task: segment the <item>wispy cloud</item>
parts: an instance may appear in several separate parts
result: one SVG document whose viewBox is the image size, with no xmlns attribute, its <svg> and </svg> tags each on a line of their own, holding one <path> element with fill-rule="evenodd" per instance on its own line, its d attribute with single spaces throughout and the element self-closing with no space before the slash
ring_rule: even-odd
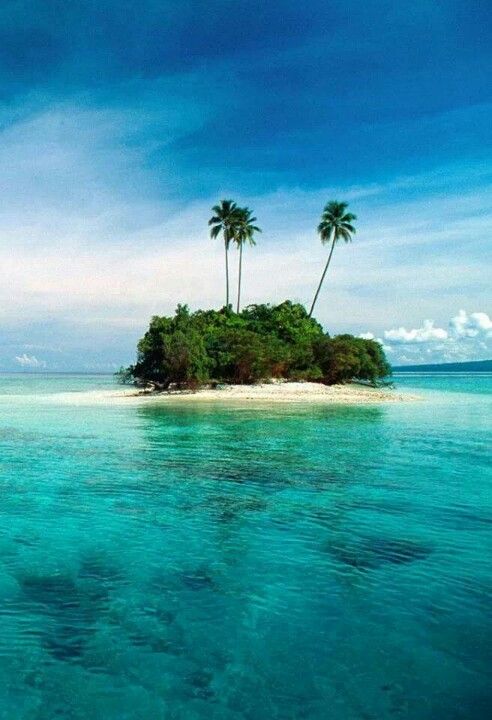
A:
<svg viewBox="0 0 492 720">
<path fill-rule="evenodd" d="M 48 367 L 46 361 L 38 359 L 36 356 L 24 353 L 20 356 L 16 356 L 15 360 L 22 368 L 33 369 L 39 369 Z"/>
</svg>

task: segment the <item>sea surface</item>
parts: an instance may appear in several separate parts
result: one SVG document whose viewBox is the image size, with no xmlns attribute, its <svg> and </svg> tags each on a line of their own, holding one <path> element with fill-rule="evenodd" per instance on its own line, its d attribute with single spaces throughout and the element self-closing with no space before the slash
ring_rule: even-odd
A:
<svg viewBox="0 0 492 720">
<path fill-rule="evenodd" d="M 0 375 L 0 720 L 368 720 L 485 720 L 492 717 L 492 476 L 490 467 L 492 375 L 415 375 L 396 376 L 397 389 L 422 396 L 420 401 L 370 406 L 227 407 L 214 404 L 92 403 L 86 393 L 113 388 L 112 378 L 103 376 Z"/>
</svg>

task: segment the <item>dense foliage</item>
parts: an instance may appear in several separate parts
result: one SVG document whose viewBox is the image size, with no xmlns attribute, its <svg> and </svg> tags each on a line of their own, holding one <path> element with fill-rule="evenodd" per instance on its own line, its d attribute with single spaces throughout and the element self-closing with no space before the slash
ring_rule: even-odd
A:
<svg viewBox="0 0 492 720">
<path fill-rule="evenodd" d="M 187 306 L 178 306 L 174 317 L 153 317 L 148 330 L 138 344 L 137 363 L 120 374 L 123 380 L 129 379 L 142 383 L 153 382 L 157 387 L 167 388 L 171 385 L 194 387 L 211 382 L 240 383 L 252 383 L 265 379 L 278 378 L 315 381 L 331 384 L 348 382 L 355 379 L 375 384 L 392 373 L 380 344 L 372 340 L 364 340 L 347 334 L 330 338 L 315 319 L 309 317 L 304 306 L 287 301 L 279 305 L 251 305 L 238 314 L 228 309 L 190 312 Z"/>
</svg>

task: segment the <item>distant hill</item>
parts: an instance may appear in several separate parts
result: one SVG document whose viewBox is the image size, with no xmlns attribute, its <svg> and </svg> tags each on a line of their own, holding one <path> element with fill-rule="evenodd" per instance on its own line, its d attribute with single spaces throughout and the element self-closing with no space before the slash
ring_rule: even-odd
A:
<svg viewBox="0 0 492 720">
<path fill-rule="evenodd" d="M 393 367 L 393 372 L 479 372 L 492 372 L 492 360 L 484 360 L 482 361 L 474 361 L 450 363 L 413 365 Z"/>
</svg>

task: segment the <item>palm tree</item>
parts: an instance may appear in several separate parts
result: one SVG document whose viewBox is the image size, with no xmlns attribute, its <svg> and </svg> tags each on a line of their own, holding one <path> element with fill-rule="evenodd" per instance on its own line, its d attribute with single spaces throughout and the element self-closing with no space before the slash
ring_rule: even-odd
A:
<svg viewBox="0 0 492 720">
<path fill-rule="evenodd" d="M 328 268 L 331 260 L 335 245 L 340 238 L 347 243 L 352 241 L 351 235 L 355 234 L 356 230 L 351 223 L 357 219 L 355 215 L 346 211 L 348 204 L 345 202 L 332 201 L 327 203 L 323 211 L 317 230 L 324 245 L 331 241 L 331 246 L 328 258 L 309 313 L 309 317 L 311 317 L 320 291 Z"/>
<path fill-rule="evenodd" d="M 252 213 L 248 208 L 239 208 L 237 212 L 237 221 L 235 225 L 234 240 L 239 250 L 238 292 L 237 297 L 237 314 L 240 310 L 241 285 L 242 275 L 242 262 L 243 246 L 247 243 L 251 246 L 257 245 L 254 239 L 254 232 L 262 233 L 261 229 L 253 224 L 257 221 L 256 217 L 251 217 Z"/>
<path fill-rule="evenodd" d="M 213 206 L 212 210 L 213 214 L 208 223 L 211 228 L 210 233 L 211 237 L 215 239 L 222 231 L 224 240 L 225 250 L 226 286 L 226 308 L 229 308 L 229 279 L 228 252 L 230 243 L 234 236 L 234 229 L 238 216 L 238 208 L 236 203 L 231 200 L 223 200 L 217 205 Z"/>
</svg>

